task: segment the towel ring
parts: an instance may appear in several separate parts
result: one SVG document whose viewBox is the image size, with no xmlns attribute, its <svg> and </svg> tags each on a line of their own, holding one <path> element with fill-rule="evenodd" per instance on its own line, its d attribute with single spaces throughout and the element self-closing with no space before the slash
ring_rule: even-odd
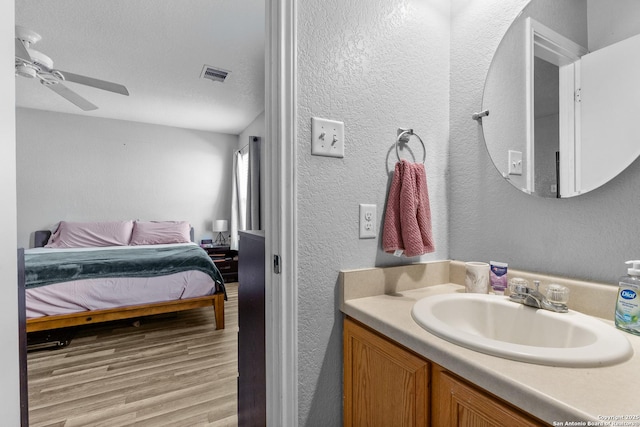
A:
<svg viewBox="0 0 640 427">
<path fill-rule="evenodd" d="M 415 133 L 414 133 L 413 129 L 408 129 L 398 128 L 398 134 L 395 145 L 396 153 L 399 162 L 401 159 L 399 155 L 398 146 L 400 142 L 404 143 L 408 143 L 411 137 L 411 136 L 415 136 L 420 142 L 423 148 L 423 165 L 426 161 L 426 148 L 424 143 L 420 137 Z"/>
</svg>

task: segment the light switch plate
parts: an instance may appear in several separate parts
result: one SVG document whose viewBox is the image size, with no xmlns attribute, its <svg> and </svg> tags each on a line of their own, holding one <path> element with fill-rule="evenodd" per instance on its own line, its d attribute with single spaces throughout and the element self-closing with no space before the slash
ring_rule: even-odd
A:
<svg viewBox="0 0 640 427">
<path fill-rule="evenodd" d="M 312 122 L 311 131 L 312 139 L 311 143 L 312 155 L 344 158 L 344 124 L 343 122 L 313 117 Z"/>
<path fill-rule="evenodd" d="M 522 162 L 522 152 L 512 150 L 508 150 L 508 159 L 509 175 L 522 175 L 522 171 L 523 167 Z"/>
</svg>

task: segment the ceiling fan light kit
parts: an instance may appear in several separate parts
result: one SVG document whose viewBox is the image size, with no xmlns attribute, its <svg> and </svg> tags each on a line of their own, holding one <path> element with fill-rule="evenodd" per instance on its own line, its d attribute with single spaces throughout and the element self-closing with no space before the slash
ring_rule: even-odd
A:
<svg viewBox="0 0 640 427">
<path fill-rule="evenodd" d="M 32 67 L 26 64 L 16 64 L 15 69 L 15 73 L 20 76 L 28 78 L 35 78 L 37 73 L 35 69 Z"/>
<path fill-rule="evenodd" d="M 127 96 L 129 95 L 127 88 L 123 85 L 93 78 L 81 75 L 59 70 L 53 68 L 53 61 L 46 55 L 30 47 L 41 39 L 41 35 L 20 26 L 16 26 L 15 55 L 15 74 L 22 77 L 31 78 L 38 77 L 42 84 L 80 108 L 85 111 L 96 110 L 98 107 L 60 83 L 66 81 L 84 85 Z"/>
</svg>

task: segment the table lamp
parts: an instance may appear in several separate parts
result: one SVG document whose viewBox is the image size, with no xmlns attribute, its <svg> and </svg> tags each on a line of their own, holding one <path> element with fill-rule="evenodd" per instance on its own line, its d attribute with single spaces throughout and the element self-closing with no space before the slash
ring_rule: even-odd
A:
<svg viewBox="0 0 640 427">
<path fill-rule="evenodd" d="M 222 246 L 226 245 L 226 240 L 222 232 L 226 232 L 228 229 L 228 224 L 227 220 L 213 220 L 212 223 L 213 224 L 212 229 L 214 232 L 218 232 L 218 236 L 216 237 L 215 244 Z"/>
</svg>

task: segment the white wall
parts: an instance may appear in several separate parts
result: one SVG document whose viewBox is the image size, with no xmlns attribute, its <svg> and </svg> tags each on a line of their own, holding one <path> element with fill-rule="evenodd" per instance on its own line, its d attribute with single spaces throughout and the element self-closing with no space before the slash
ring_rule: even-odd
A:
<svg viewBox="0 0 640 427">
<path fill-rule="evenodd" d="M 449 159 L 452 172 L 450 178 L 449 244 L 451 257 L 455 259 L 485 261 L 493 260 L 509 262 L 510 267 L 612 283 L 627 270 L 622 262 L 639 257 L 638 240 L 640 229 L 637 213 L 640 209 L 640 200 L 637 196 L 637 184 L 640 180 L 640 162 L 636 161 L 625 171 L 604 186 L 582 196 L 566 199 L 544 199 L 526 195 L 502 179 L 495 170 L 486 152 L 480 126 L 469 119 L 470 113 L 478 109 L 481 102 L 483 83 L 494 52 L 511 21 L 528 1 L 522 0 L 506 2 L 499 0 L 455 0 L 452 4 L 451 61 L 451 154 Z"/>
<path fill-rule="evenodd" d="M 640 3 L 636 0 L 615 0 L 615 7 L 612 7 L 612 3 L 608 0 L 587 0 L 589 15 L 589 50 L 592 52 L 599 49 L 640 33 L 640 20 L 637 18 L 640 13 Z"/>
<path fill-rule="evenodd" d="M 382 252 L 380 238 L 361 241 L 358 237 L 359 203 L 377 204 L 378 226 L 382 223 L 389 176 L 396 162 L 394 146 L 397 127 L 412 127 L 425 140 L 427 155 L 426 165 L 436 247 L 436 252 L 421 258 L 426 260 L 447 258 L 448 254 L 447 195 L 449 44 L 449 2 L 445 0 L 302 0 L 297 3 L 298 17 L 298 141 L 298 239 L 299 333 L 298 339 L 299 393 L 299 426 L 342 425 L 342 319 L 338 307 L 338 270 L 405 263 L 421 259 L 397 258 Z M 339 120 L 345 123 L 345 157 L 341 159 L 311 156 L 310 141 L 311 116 Z M 418 158 L 422 159 L 422 148 L 415 137 L 409 144 Z"/>
<path fill-rule="evenodd" d="M 212 237 L 211 220 L 218 218 L 230 218 L 232 153 L 238 142 L 238 136 L 163 126 L 17 108 L 17 132 L 18 240 L 20 245 L 28 246 L 32 240 L 31 232 L 52 227 L 60 220 L 77 221 L 98 221 L 128 219 L 155 220 L 187 220 L 194 226 L 196 242 L 203 237 Z"/>
<path fill-rule="evenodd" d="M 240 134 L 238 137 L 238 149 L 243 148 L 248 142 L 248 138 L 251 136 L 257 136 L 262 138 L 264 143 L 265 129 L 266 129 L 265 122 L 265 113 L 264 111 L 256 117 Z"/>
<path fill-rule="evenodd" d="M 0 9 L 0 55 L 2 62 L 0 69 L 0 149 L 0 221 L 3 225 L 0 229 L 0 269 L 1 287 L 3 296 L 0 300 L 0 361 L 3 370 L 2 381 L 0 388 L 0 419 L 3 425 L 12 426 L 20 426 L 19 376 L 18 353 L 18 323 L 16 257 L 16 193 L 15 98 L 15 79 L 12 66 L 14 53 L 14 22 L 14 2 L 2 2 Z"/>
</svg>

